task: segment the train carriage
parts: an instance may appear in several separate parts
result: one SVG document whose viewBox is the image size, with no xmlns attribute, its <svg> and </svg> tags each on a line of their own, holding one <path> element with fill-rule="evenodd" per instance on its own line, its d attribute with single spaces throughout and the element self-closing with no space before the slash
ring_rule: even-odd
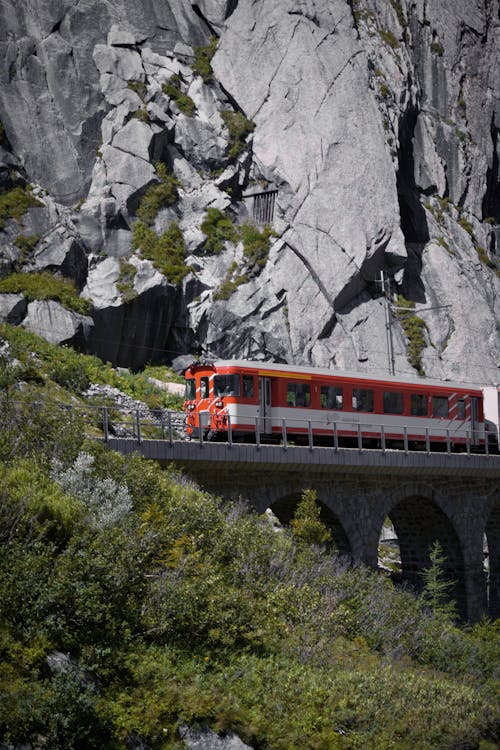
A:
<svg viewBox="0 0 500 750">
<path fill-rule="evenodd" d="M 484 450 L 486 441 L 494 448 L 498 443 L 499 388 L 488 388 L 486 403 L 496 404 L 496 411 L 491 407 L 491 418 L 485 419 L 484 409 L 485 395 L 483 388 L 417 378 L 377 377 L 340 371 L 238 360 L 223 360 L 210 363 L 195 363 L 185 370 L 186 388 L 185 410 L 188 436 L 199 437 L 201 432 L 207 439 L 226 439 L 230 430 L 232 439 L 246 441 L 277 441 L 285 436 L 297 443 L 314 441 L 318 443 L 373 446 L 415 447 L 432 445 L 457 448 L 471 446 Z"/>
</svg>

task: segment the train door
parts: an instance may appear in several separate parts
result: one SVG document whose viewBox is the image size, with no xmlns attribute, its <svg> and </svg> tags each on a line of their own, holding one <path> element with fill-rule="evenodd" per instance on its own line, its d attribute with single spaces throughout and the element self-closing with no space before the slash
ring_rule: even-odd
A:
<svg viewBox="0 0 500 750">
<path fill-rule="evenodd" d="M 479 406 L 477 397 L 471 397 L 471 432 L 472 442 L 474 445 L 479 443 Z"/>
<path fill-rule="evenodd" d="M 270 378 L 260 376 L 259 381 L 260 416 L 260 431 L 263 433 L 268 434 L 272 433 L 271 395 L 271 382 Z"/>
</svg>

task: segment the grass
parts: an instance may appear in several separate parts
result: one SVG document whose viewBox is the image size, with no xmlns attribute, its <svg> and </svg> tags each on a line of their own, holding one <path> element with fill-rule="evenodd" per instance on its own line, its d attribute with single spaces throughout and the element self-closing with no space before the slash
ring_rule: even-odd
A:
<svg viewBox="0 0 500 750">
<path fill-rule="evenodd" d="M 201 229 L 207 238 L 204 244 L 204 250 L 207 255 L 218 255 L 223 251 L 225 242 L 237 243 L 238 239 L 238 234 L 234 225 L 230 217 L 218 209 L 212 207 L 207 209 L 206 215 L 201 225 Z"/>
<path fill-rule="evenodd" d="M 31 186 L 17 186 L 6 192 L 0 194 L 0 231 L 4 228 L 9 219 L 13 219 L 20 223 L 24 214 L 28 211 L 29 208 L 41 206 L 44 204 L 34 196 Z"/>
<path fill-rule="evenodd" d="M 245 117 L 243 113 L 230 110 L 222 110 L 220 114 L 229 134 L 229 147 L 228 154 L 229 158 L 235 158 L 241 154 L 245 147 L 246 138 L 252 133 L 255 128 L 255 123 Z"/>
<path fill-rule="evenodd" d="M 135 265 L 129 263 L 123 259 L 120 259 L 120 270 L 119 277 L 116 283 L 116 286 L 122 297 L 123 302 L 126 303 L 130 302 L 137 297 L 137 293 L 134 288 L 134 280 L 137 273 L 137 269 Z"/>
<path fill-rule="evenodd" d="M 185 244 L 182 232 L 177 222 L 171 222 L 170 226 L 161 236 L 157 235 L 153 229 L 143 222 L 136 221 L 133 228 L 133 247 L 139 250 L 142 257 L 151 261 L 155 267 L 171 282 L 175 284 L 180 283 L 190 270 L 185 263 Z"/>
<path fill-rule="evenodd" d="M 196 110 L 196 106 L 193 100 L 187 94 L 182 91 L 182 84 L 180 76 L 177 74 L 173 74 L 169 80 L 162 85 L 162 92 L 176 103 L 180 111 L 187 116 L 190 117 L 194 116 Z"/>
<path fill-rule="evenodd" d="M 381 38 L 384 42 L 386 44 L 392 49 L 396 50 L 400 47 L 400 43 L 395 35 L 389 30 L 383 29 L 379 29 L 378 32 Z"/>
<path fill-rule="evenodd" d="M 167 169 L 164 163 L 160 162 L 155 164 L 160 183 L 150 186 L 141 199 L 136 214 L 141 221 L 148 225 L 152 224 L 159 210 L 175 204 L 179 198 L 178 189 L 181 186 L 179 181 L 173 174 L 167 174 Z"/>
<path fill-rule="evenodd" d="M 56 300 L 67 309 L 85 315 L 90 311 L 91 305 L 89 301 L 79 296 L 74 284 L 69 280 L 54 275 L 48 272 L 32 273 L 23 273 L 19 272 L 10 275 L 0 281 L 0 293 L 22 293 L 28 301 L 39 300 Z"/>
<path fill-rule="evenodd" d="M 240 285 L 245 284 L 248 280 L 248 275 L 240 273 L 238 262 L 234 262 L 229 266 L 224 279 L 213 295 L 213 301 L 222 300 L 228 300 Z"/>
<path fill-rule="evenodd" d="M 406 299 L 401 294 L 397 296 L 397 306 L 406 310 L 396 310 L 396 316 L 402 327 L 408 342 L 408 360 L 412 366 L 417 370 L 420 375 L 425 375 L 422 364 L 422 353 L 426 345 L 426 341 L 424 333 L 427 327 L 424 320 L 412 312 L 416 303 Z"/>
<path fill-rule="evenodd" d="M 206 84 L 211 83 L 214 79 L 211 61 L 217 49 L 218 39 L 214 36 L 207 45 L 196 47 L 194 50 L 194 61 L 191 67 L 194 73 L 200 76 Z"/>
</svg>

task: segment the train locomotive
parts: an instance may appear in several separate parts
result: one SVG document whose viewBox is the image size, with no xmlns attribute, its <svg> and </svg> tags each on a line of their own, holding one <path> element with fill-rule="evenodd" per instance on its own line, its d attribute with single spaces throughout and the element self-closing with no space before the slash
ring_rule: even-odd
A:
<svg viewBox="0 0 500 750">
<path fill-rule="evenodd" d="M 299 444 L 419 449 L 467 450 L 497 452 L 499 441 L 500 407 L 500 388 L 496 386 L 470 386 L 463 384 L 436 381 L 420 378 L 403 378 L 386 375 L 378 377 L 341 371 L 239 360 L 194 363 L 185 370 L 186 395 L 184 405 L 188 437 L 212 440 L 231 440 L 245 442 L 278 442 L 284 440 Z"/>
</svg>

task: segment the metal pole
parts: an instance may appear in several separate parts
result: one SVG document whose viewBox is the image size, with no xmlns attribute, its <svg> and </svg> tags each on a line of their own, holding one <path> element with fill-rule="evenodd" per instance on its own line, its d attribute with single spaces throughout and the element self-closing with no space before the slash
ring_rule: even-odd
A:
<svg viewBox="0 0 500 750">
<path fill-rule="evenodd" d="M 448 427 L 446 430 L 446 439 L 447 453 L 450 454 L 451 452 L 450 431 Z"/>
<path fill-rule="evenodd" d="M 255 418 L 256 422 L 256 444 L 257 448 L 260 448 L 261 443 L 260 434 L 260 417 L 258 416 Z"/>
<path fill-rule="evenodd" d="M 430 452 L 430 445 L 429 428 L 426 427 L 425 430 L 425 435 L 426 453 L 429 454 Z"/>
<path fill-rule="evenodd" d="M 161 435 L 161 439 L 164 440 L 165 440 L 165 433 L 164 414 L 162 410 L 160 414 Z"/>
<path fill-rule="evenodd" d="M 140 414 L 139 409 L 137 409 L 136 412 L 136 424 L 137 436 L 137 440 L 140 444 L 142 441 L 141 431 Z"/>
<path fill-rule="evenodd" d="M 231 417 L 229 413 L 227 416 L 228 436 L 228 446 L 232 448 L 233 437 L 232 432 Z"/>
<path fill-rule="evenodd" d="M 282 430 L 283 444 L 283 448 L 286 450 L 288 446 L 287 442 L 286 419 L 282 419 Z"/>
<path fill-rule="evenodd" d="M 109 427 L 108 414 L 108 410 L 106 406 L 102 406 L 102 419 L 103 425 L 104 441 L 108 443 L 109 437 Z"/>
<path fill-rule="evenodd" d="M 333 425 L 334 449 L 336 451 L 338 451 L 339 447 L 338 435 L 337 422 L 335 421 L 334 420 Z"/>
<path fill-rule="evenodd" d="M 358 432 L 357 436 L 358 442 L 358 449 L 361 453 L 363 449 L 362 440 L 361 423 L 358 423 L 357 428 Z"/>
<path fill-rule="evenodd" d="M 395 375 L 395 362 L 392 329 L 392 314 L 389 296 L 389 292 L 386 288 L 386 275 L 382 269 L 380 272 L 380 281 L 383 292 L 384 298 L 385 323 L 388 360 L 388 368 L 391 375 Z"/>
<path fill-rule="evenodd" d="M 405 424 L 404 429 L 404 447 L 405 453 L 408 453 L 408 436 L 407 427 Z"/>
<path fill-rule="evenodd" d="M 172 420 L 172 416 L 170 410 L 168 413 L 168 437 L 170 445 L 174 444 L 173 443 L 173 437 Z"/>
<path fill-rule="evenodd" d="M 310 419 L 308 422 L 308 435 L 309 449 L 312 450 L 313 448 L 313 439 L 312 424 Z"/>
<path fill-rule="evenodd" d="M 385 429 L 384 425 L 381 425 L 381 444 L 382 452 L 385 453 L 386 451 Z"/>
</svg>

